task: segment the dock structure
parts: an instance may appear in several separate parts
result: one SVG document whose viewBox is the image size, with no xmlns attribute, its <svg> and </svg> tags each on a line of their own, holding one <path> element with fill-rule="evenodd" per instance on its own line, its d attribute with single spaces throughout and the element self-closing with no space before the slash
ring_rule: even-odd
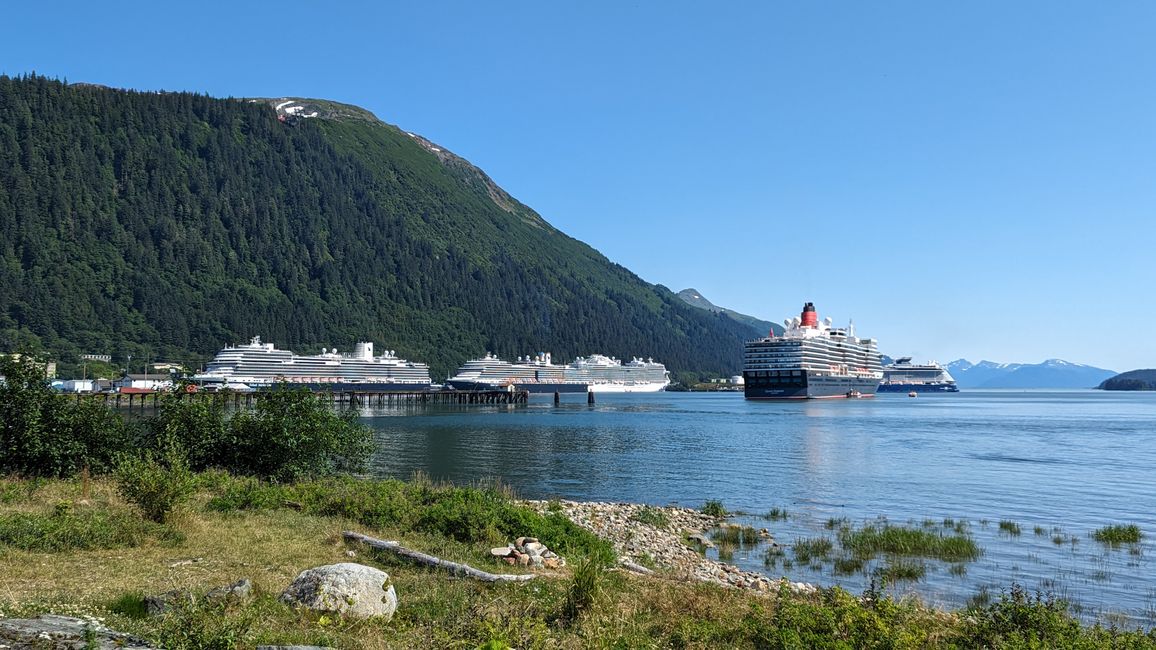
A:
<svg viewBox="0 0 1156 650">
<path fill-rule="evenodd" d="M 336 390 L 314 393 L 326 401 L 355 407 L 368 406 L 391 406 L 427 404 L 440 405 L 486 405 L 525 404 L 528 400 L 529 391 L 490 390 L 468 391 L 393 391 Z M 75 396 L 76 401 L 96 400 L 112 408 L 142 409 L 159 407 L 163 396 L 171 395 L 180 400 L 202 400 L 231 405 L 237 408 L 253 406 L 256 402 L 272 394 L 269 390 L 248 392 L 101 393 L 79 394 Z"/>
</svg>

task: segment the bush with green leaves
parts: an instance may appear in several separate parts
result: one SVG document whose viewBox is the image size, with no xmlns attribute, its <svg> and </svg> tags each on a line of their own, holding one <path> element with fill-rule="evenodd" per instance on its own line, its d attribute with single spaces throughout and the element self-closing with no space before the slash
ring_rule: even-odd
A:
<svg viewBox="0 0 1156 650">
<path fill-rule="evenodd" d="M 303 389 L 291 389 L 282 385 L 261 396 L 253 409 L 238 412 L 230 419 L 223 439 L 211 447 L 213 453 L 206 459 L 209 465 L 234 472 L 287 482 L 313 477 L 362 471 L 372 450 L 372 431 L 357 420 L 357 414 L 352 410 L 338 411 L 319 397 Z"/>
<path fill-rule="evenodd" d="M 176 442 L 170 442 L 160 454 L 147 449 L 139 455 L 127 455 L 122 457 L 116 469 L 117 490 L 122 497 L 139 508 L 146 519 L 164 524 L 197 490 L 197 478 L 189 468 L 186 455 Z"/>
<path fill-rule="evenodd" d="M 118 414 L 100 404 L 86 400 L 78 402 L 53 392 L 46 381 L 42 365 L 29 357 L 2 356 L 0 360 L 0 373 L 5 379 L 0 384 L 0 474 L 57 477 L 74 475 L 86 466 L 98 474 L 112 468 L 114 457 L 134 445 L 129 429 Z"/>
</svg>

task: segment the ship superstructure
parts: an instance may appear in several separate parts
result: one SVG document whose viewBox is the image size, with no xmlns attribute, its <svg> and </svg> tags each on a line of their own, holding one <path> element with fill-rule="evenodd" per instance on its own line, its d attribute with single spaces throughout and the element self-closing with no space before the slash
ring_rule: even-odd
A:
<svg viewBox="0 0 1156 650">
<path fill-rule="evenodd" d="M 515 363 L 508 362 L 488 352 L 484 357 L 468 361 L 459 368 L 455 375 L 446 380 L 447 385 L 458 390 L 486 390 L 501 389 L 524 390 L 531 393 L 584 392 L 588 390 L 589 382 L 567 379 L 564 366 L 552 364 L 551 353 L 540 353 L 534 356 L 518 357 Z"/>
<path fill-rule="evenodd" d="M 315 390 L 339 389 L 354 390 L 427 390 L 432 387 L 427 364 L 399 359 L 392 350 L 375 357 L 372 342 L 358 342 L 352 355 L 347 355 L 323 348 L 321 355 L 299 356 L 288 350 L 280 350 L 270 343 L 263 343 L 257 335 L 249 343 L 223 348 L 208 365 L 205 371 L 194 376 L 193 380 L 207 386 L 264 388 L 282 382 L 295 387 L 301 386 Z"/>
<path fill-rule="evenodd" d="M 670 382 L 669 373 L 663 364 L 649 359 L 634 358 L 627 362 L 603 355 L 597 354 L 577 359 L 565 367 L 565 377 L 573 381 L 587 382 L 591 392 L 657 392 L 663 390 Z"/>
<path fill-rule="evenodd" d="M 959 390 L 955 380 L 946 369 L 934 361 L 930 361 L 926 364 L 912 364 L 912 357 L 901 357 L 893 363 L 883 367 L 883 379 L 878 392 L 958 392 Z"/>
<path fill-rule="evenodd" d="M 820 322 L 813 303 L 807 302 L 800 316 L 784 321 L 786 331 L 779 337 L 770 332 L 768 337 L 747 341 L 744 347 L 744 393 L 746 398 L 771 400 L 870 397 L 874 395 L 883 375 L 876 340 L 856 337 L 853 325 L 843 328 L 832 328 L 830 317 Z"/>
</svg>

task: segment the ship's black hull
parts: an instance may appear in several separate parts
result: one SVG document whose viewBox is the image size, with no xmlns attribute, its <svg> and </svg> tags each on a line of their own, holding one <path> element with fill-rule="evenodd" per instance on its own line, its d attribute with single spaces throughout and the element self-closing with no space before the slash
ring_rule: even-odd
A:
<svg viewBox="0 0 1156 650">
<path fill-rule="evenodd" d="M 878 392 L 893 392 L 908 393 L 912 391 L 922 393 L 947 392 L 959 392 L 958 386 L 953 383 L 901 383 L 884 383 L 879 386 Z"/>
<path fill-rule="evenodd" d="M 533 394 L 574 393 L 586 393 L 589 389 L 589 384 L 585 383 L 563 382 L 534 382 L 518 383 L 514 382 L 513 391 L 524 391 Z M 446 383 L 455 390 L 488 391 L 505 389 L 507 387 L 483 382 L 459 381 L 451 381 Z"/>
<path fill-rule="evenodd" d="M 873 397 L 879 385 L 878 379 L 849 376 L 807 376 L 804 372 L 797 376 L 779 377 L 767 377 L 749 372 L 744 372 L 744 395 L 746 399 L 759 400 L 792 400 L 815 399 L 860 398 Z"/>
</svg>

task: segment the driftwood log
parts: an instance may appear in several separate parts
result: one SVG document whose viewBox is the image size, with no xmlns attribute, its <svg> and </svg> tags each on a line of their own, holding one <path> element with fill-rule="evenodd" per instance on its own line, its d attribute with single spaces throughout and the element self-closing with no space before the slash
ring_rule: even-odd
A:
<svg viewBox="0 0 1156 650">
<path fill-rule="evenodd" d="M 517 582 L 531 580 L 536 576 L 529 574 L 495 574 L 480 570 L 465 564 L 458 563 L 446 560 L 401 546 L 398 541 L 388 541 L 375 538 L 352 531 L 345 531 L 343 535 L 345 539 L 363 543 L 375 549 L 386 550 L 418 563 L 445 569 L 456 575 L 460 575 L 487 582 Z"/>
</svg>

